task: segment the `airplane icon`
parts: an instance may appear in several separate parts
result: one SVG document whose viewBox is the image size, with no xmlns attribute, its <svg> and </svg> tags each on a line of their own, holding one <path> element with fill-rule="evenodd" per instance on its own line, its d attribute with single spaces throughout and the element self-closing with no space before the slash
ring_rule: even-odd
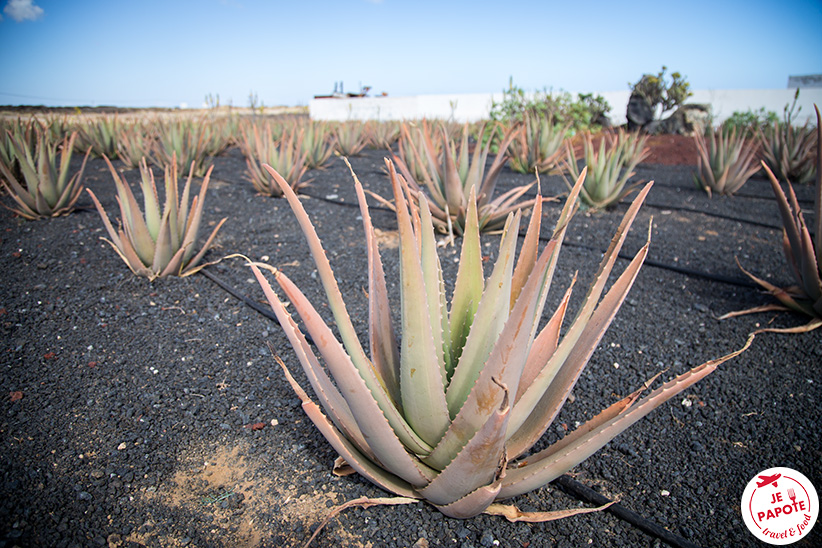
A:
<svg viewBox="0 0 822 548">
<path fill-rule="evenodd" d="M 777 487 L 777 481 L 782 475 L 778 473 L 770 476 L 766 475 L 762 475 L 758 476 L 762 481 L 757 481 L 757 488 L 761 488 L 768 485 L 772 483 L 774 487 Z"/>
</svg>

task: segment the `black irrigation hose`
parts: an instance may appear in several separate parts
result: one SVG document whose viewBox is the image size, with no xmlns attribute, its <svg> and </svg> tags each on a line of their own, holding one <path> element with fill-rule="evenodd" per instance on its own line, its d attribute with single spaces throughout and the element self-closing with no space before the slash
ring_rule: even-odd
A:
<svg viewBox="0 0 822 548">
<path fill-rule="evenodd" d="M 675 206 L 655 204 L 646 201 L 643 205 L 650 208 L 665 210 L 677 211 L 700 214 L 725 220 L 776 230 L 782 230 L 782 226 L 765 223 L 757 221 L 734 217 L 718 213 L 709 212 L 681 206 Z"/>
<path fill-rule="evenodd" d="M 698 278 L 720 283 L 742 287 L 755 289 L 760 287 L 751 281 L 743 279 L 724 276 L 700 271 L 656 261 L 646 258 L 643 264 L 649 267 L 657 268 L 683 274 L 689 277 Z M 606 251 L 597 247 L 568 241 L 564 241 L 563 246 L 589 250 L 604 254 Z M 619 253 L 618 258 L 631 261 L 634 257 L 624 253 Z M 549 241 L 550 237 L 540 236 L 540 241 Z"/>
<path fill-rule="evenodd" d="M 606 509 L 606 511 L 634 526 L 647 534 L 657 538 L 666 543 L 677 548 L 699 548 L 698 546 L 662 527 L 656 523 L 626 508 L 618 503 L 614 503 Z M 600 506 L 613 501 L 565 474 L 550 482 L 568 494 L 583 501 Z"/>
<path fill-rule="evenodd" d="M 651 521 L 615 502 L 606 510 L 618 518 L 632 525 L 647 534 L 657 538 L 676 548 L 700 548 L 695 545 Z M 612 501 L 567 475 L 563 475 L 551 482 L 558 486 L 566 493 L 583 501 L 601 506 Z M 269 309 L 239 292 L 215 275 L 204 268 L 198 272 L 211 280 L 226 292 L 254 310 L 271 320 L 276 320 L 276 316 Z M 310 344 L 314 344 L 307 334 L 306 338 Z"/>
</svg>

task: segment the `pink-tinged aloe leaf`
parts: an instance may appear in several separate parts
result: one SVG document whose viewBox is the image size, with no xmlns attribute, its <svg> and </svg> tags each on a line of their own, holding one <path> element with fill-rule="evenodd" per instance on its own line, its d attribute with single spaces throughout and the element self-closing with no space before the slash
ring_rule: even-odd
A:
<svg viewBox="0 0 822 548">
<path fill-rule="evenodd" d="M 168 261 L 164 268 L 159 270 L 153 269 L 152 279 L 156 277 L 164 277 L 174 275 L 181 275 L 181 272 L 183 264 L 183 259 L 186 249 L 180 247 Z"/>
<path fill-rule="evenodd" d="M 563 519 L 577 515 L 598 512 L 606 509 L 618 501 L 610 501 L 602 506 L 591 508 L 578 508 L 562 510 L 550 511 L 524 512 L 513 506 L 496 503 L 490 505 L 483 513 L 490 515 L 502 516 L 510 522 L 541 523 Z"/>
<path fill-rule="evenodd" d="M 782 218 L 784 231 L 790 242 L 790 249 L 795 250 L 800 250 L 800 234 L 801 228 L 797 220 L 801 217 L 801 213 L 794 213 L 800 211 L 797 209 L 793 209 L 789 203 L 788 198 L 774 175 L 763 160 L 762 165 L 770 182 L 776 198 L 779 211 Z M 795 203 L 795 195 L 791 186 L 788 182 L 788 191 L 793 197 Z M 792 260 L 791 256 L 788 260 Z"/>
<path fill-rule="evenodd" d="M 501 483 L 498 478 L 493 484 L 481 487 L 458 500 L 448 505 L 434 505 L 438 510 L 446 516 L 458 519 L 465 519 L 473 517 L 485 511 L 489 506 L 497 497 L 501 487 Z"/>
<path fill-rule="evenodd" d="M 185 277 L 198 271 L 206 265 L 198 266 L 199 262 L 210 247 L 218 232 L 228 218 L 224 218 L 219 221 L 210 235 L 198 253 L 193 258 L 189 260 L 183 265 L 183 268 L 180 272 L 180 276 Z"/>
<path fill-rule="evenodd" d="M 379 376 L 383 381 L 397 407 L 401 409 L 399 386 L 399 359 L 398 344 L 392 323 L 390 306 L 383 267 L 362 185 L 345 157 L 344 159 L 354 179 L 366 240 L 368 256 L 369 288 L 369 338 L 372 362 Z"/>
<path fill-rule="evenodd" d="M 434 328 L 440 329 L 440 325 L 432 326 L 431 317 L 439 312 L 438 302 L 436 311 L 430 312 L 418 240 L 415 234 L 404 191 L 393 165 L 389 163 L 388 167 L 396 204 L 400 246 L 401 317 L 402 333 L 400 356 L 400 389 L 404 415 L 409 424 L 419 436 L 429 444 L 435 445 L 449 425 L 444 389 L 445 377 L 444 363 L 440 360 L 433 333 Z"/>
<path fill-rule="evenodd" d="M 425 487 L 417 491 L 435 505 L 445 505 L 450 504 L 481 487 L 493 483 L 505 465 L 504 441 L 508 415 L 510 410 L 507 389 L 503 386 L 505 394 L 499 407 L 445 468 Z"/>
<path fill-rule="evenodd" d="M 293 318 L 279 304 L 275 311 L 279 321 L 286 322 L 287 326 L 285 330 L 306 375 L 325 412 L 335 424 L 356 447 L 372 461 L 377 462 L 376 456 L 372 452 L 353 415 L 347 402 L 324 370 Z M 256 264 L 250 263 L 253 272 L 259 283 L 267 282 Z M 279 303 L 275 293 L 271 299 Z"/>
<path fill-rule="evenodd" d="M 434 473 L 423 466 L 407 451 L 393 429 L 344 349 L 310 303 L 294 284 L 282 272 L 276 272 L 276 279 L 302 319 L 306 329 L 311 336 L 338 386 L 340 391 L 347 396 L 346 400 L 364 438 L 378 460 L 389 471 L 415 486 L 425 486 Z M 253 271 L 288 338 L 294 348 L 298 350 L 301 346 L 300 340 L 294 333 L 293 324 L 286 319 L 287 313 L 283 305 L 260 271 L 252 266 Z M 311 364 L 302 352 L 298 352 L 303 368 L 310 368 Z"/>
<path fill-rule="evenodd" d="M 810 316 L 815 316 L 814 311 L 811 305 L 797 298 L 785 289 L 778 287 L 763 279 L 759 278 L 743 268 L 737 260 L 737 264 L 742 271 L 755 282 L 765 289 L 778 300 L 784 306 L 791 310 Z M 750 310 L 750 312 L 756 312 L 760 311 L 758 307 Z M 719 319 L 724 319 L 732 316 L 729 313 Z M 733 315 L 741 315 L 741 313 L 737 313 Z"/>
<path fill-rule="evenodd" d="M 565 443 L 560 450 L 554 450 L 550 447 L 528 459 L 528 464 L 517 468 L 509 468 L 506 472 L 499 498 L 506 498 L 522 494 L 546 484 L 583 461 L 609 442 L 615 437 L 663 403 L 691 386 L 712 372 L 721 364 L 737 356 L 748 349 L 754 338 L 752 333 L 742 348 L 722 357 L 702 364 L 666 383 L 633 406 L 629 406 L 614 417 L 592 429 L 582 427 L 585 434 L 573 440 L 573 443 Z"/>
<path fill-rule="evenodd" d="M 170 245 L 170 232 L 168 210 L 162 218 L 158 227 L 155 248 L 154 259 L 151 268 L 154 273 L 159 273 L 167 266 L 172 257 L 173 250 Z"/>
<path fill-rule="evenodd" d="M 509 317 L 510 307 L 511 282 L 520 218 L 519 213 L 509 218 L 499 248 L 498 257 L 492 272 L 487 281 L 469 333 L 447 390 L 446 395 L 450 416 L 454 417 L 465 402 L 485 363 L 497 343 Z"/>
<path fill-rule="evenodd" d="M 464 197 L 463 186 L 457 166 L 453 156 L 453 152 L 448 138 L 443 128 L 442 132 L 443 154 L 443 192 L 446 198 L 445 202 L 450 211 L 455 212 L 464 207 L 463 198 Z M 467 149 L 467 135 L 463 134 L 463 149 Z"/>
<path fill-rule="evenodd" d="M 644 391 L 645 392 L 663 372 L 659 372 L 644 383 L 642 387 L 620 400 L 614 403 L 547 448 L 539 452 L 511 464 L 510 469 L 517 469 L 541 460 L 547 459 L 552 455 L 557 454 L 569 447 L 576 445 L 592 432 L 600 428 L 630 408 Z"/>
<path fill-rule="evenodd" d="M 450 307 L 449 320 L 451 339 L 451 368 L 457 363 L 469 332 L 481 298 L 484 286 L 482 259 L 475 194 L 472 192 L 469 196 L 465 227 L 460 255 L 459 266 Z M 452 368 L 449 373 L 449 377 L 454 372 Z"/>
<path fill-rule="evenodd" d="M 315 229 L 295 192 L 285 180 L 270 166 L 264 163 L 264 168 L 268 170 L 275 182 L 280 186 L 294 213 L 304 233 L 322 281 L 330 308 L 333 314 L 347 353 L 369 391 L 378 404 L 394 431 L 406 447 L 418 454 L 426 454 L 432 447 L 413 431 L 392 401 L 385 386 L 377 376 L 370 361 L 365 355 L 345 306 L 343 299 L 329 262 Z"/>
<path fill-rule="evenodd" d="M 184 258 L 184 264 L 188 264 L 194 252 L 194 248 L 200 228 L 205 201 L 206 193 L 208 189 L 210 181 L 210 176 L 213 169 L 213 165 L 208 168 L 198 194 L 192 201 L 190 214 L 186 209 L 188 202 L 188 197 L 191 180 L 191 173 L 184 189 L 183 196 L 186 200 L 184 207 L 178 214 L 185 220 L 185 229 L 182 235 L 182 246 L 188 247 Z M 202 247 L 199 257 L 206 251 L 207 247 Z"/>
<path fill-rule="evenodd" d="M 278 359 L 288 381 L 301 401 L 303 410 L 325 438 L 345 461 L 361 475 L 376 485 L 390 492 L 409 498 L 419 498 L 412 486 L 400 478 L 395 476 L 379 466 L 373 463 L 354 446 L 349 440 L 345 438 L 314 402 L 307 395 L 292 376 L 283 362 Z"/>
<path fill-rule="evenodd" d="M 554 420 L 592 354 L 617 312 L 634 282 L 648 251 L 650 243 L 650 223 L 648 240 L 612 286 L 592 315 L 584 320 L 583 326 L 576 320 L 551 358 L 514 407 L 510 427 L 509 451 L 514 459 L 528 450 Z"/>
<path fill-rule="evenodd" d="M 541 370 L 556 350 L 559 340 L 560 332 L 567 308 L 576 279 L 575 275 L 562 300 L 549 321 L 536 338 L 532 345 L 521 376 L 517 392 L 518 398 L 532 384 Z"/>
<path fill-rule="evenodd" d="M 94 204 L 104 223 L 104 225 L 112 241 L 116 248 L 122 247 L 120 238 L 117 232 L 114 228 L 107 214 L 101 204 L 92 190 L 86 189 L 91 197 Z"/>
<path fill-rule="evenodd" d="M 126 262 L 129 267 L 135 274 L 152 278 L 154 274 L 149 267 L 143 264 L 127 235 L 121 230 L 119 232 L 119 237 L 122 244 L 121 248 L 117 250 L 120 255 Z"/>
<path fill-rule="evenodd" d="M 818 265 L 822 265 L 822 115 L 820 115 L 819 107 L 815 103 L 814 107 L 817 119 L 817 152 L 816 157 L 817 161 L 816 172 L 816 185 L 814 203 L 815 221 L 816 225 L 814 234 L 816 239 L 816 261 Z M 818 312 L 822 315 L 822 311 Z"/>
<path fill-rule="evenodd" d="M 511 291 L 510 306 L 512 309 L 537 259 L 539 242 L 539 234 L 541 225 L 542 209 L 542 199 L 539 185 L 538 184 L 537 197 L 531 213 L 531 218 L 522 244 L 513 275 Z"/>
<path fill-rule="evenodd" d="M 499 151 L 494 161 L 485 176 L 482 186 L 479 190 L 479 195 L 482 204 L 489 202 L 492 195 L 493 195 L 498 177 L 507 160 L 507 148 L 519 132 L 519 130 L 512 126 L 504 137 L 499 146 Z M 490 147 L 490 139 L 486 145 Z M 484 167 L 485 162 L 481 163 Z"/>
<path fill-rule="evenodd" d="M 432 332 L 439 365 L 444 383 L 447 379 L 447 372 L 452 369 L 450 362 L 451 357 L 449 325 L 444 283 L 434 230 L 433 220 L 427 199 L 424 195 L 420 195 L 419 209 L 420 213 L 420 249 L 422 265 Z"/>
</svg>

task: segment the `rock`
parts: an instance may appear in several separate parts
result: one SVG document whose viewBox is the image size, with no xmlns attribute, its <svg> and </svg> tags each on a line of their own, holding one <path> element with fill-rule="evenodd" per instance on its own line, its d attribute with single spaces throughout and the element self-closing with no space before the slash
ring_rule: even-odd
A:
<svg viewBox="0 0 822 548">
<path fill-rule="evenodd" d="M 710 124 L 711 116 L 711 105 L 695 104 L 683 105 L 676 109 L 672 115 L 663 120 L 650 122 L 643 129 L 650 134 L 675 134 L 688 136 L 692 136 L 697 132 L 702 132 L 707 125 Z"/>
<path fill-rule="evenodd" d="M 639 94 L 632 92 L 628 102 L 626 114 L 627 120 L 628 130 L 631 131 L 638 129 L 643 128 L 654 119 L 654 110 L 644 97 Z"/>
</svg>

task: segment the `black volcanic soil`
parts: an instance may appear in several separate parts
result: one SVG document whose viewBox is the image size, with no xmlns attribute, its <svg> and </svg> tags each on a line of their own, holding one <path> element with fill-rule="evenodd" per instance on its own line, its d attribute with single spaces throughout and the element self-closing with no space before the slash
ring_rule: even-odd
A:
<svg viewBox="0 0 822 548">
<path fill-rule="evenodd" d="M 358 497 L 386 495 L 360 477 L 337 478 L 330 473 L 335 454 L 305 416 L 269 352 L 269 343 L 304 382 L 298 363 L 278 325 L 241 302 L 203 275 L 149 282 L 133 275 L 104 241 L 102 222 L 85 195 L 78 212 L 59 218 L 28 223 L 0 209 L 0 517 L 0 547 L 136 546 L 265 547 L 300 545 L 333 506 Z M 746 353 L 663 406 L 570 472 L 575 479 L 699 546 L 758 546 L 740 519 L 740 498 L 747 482 L 759 471 L 776 466 L 794 467 L 822 489 L 822 443 L 820 439 L 822 332 L 799 335 L 761 334 Z M 653 239 L 648 262 L 557 421 L 545 436 L 549 443 L 665 368 L 663 380 L 741 347 L 750 331 L 767 324 L 782 327 L 802 324 L 806 319 L 787 313 L 769 313 L 718 322 L 715 316 L 772 301 L 748 283 L 733 261 L 781 286 L 792 283 L 782 252 L 778 213 L 766 180 L 754 177 L 735 198 L 710 197 L 693 187 L 690 165 L 642 164 L 635 178 L 657 181 L 625 247 L 629 254 L 640 248 L 652 215 Z M 655 546 L 660 542 L 605 511 L 545 524 L 512 524 L 496 516 L 454 521 L 424 504 L 345 511 L 321 533 L 314 546 L 421 546 L 502 547 Z M 229 217 L 207 259 L 238 252 L 283 268 L 319 306 L 323 298 L 305 242 L 285 201 L 255 196 L 238 149 L 214 159 L 213 185 L 206 200 L 206 222 Z M 365 332 L 365 250 L 349 172 L 337 157 L 326 170 L 313 172 L 304 205 L 317 224 L 357 328 Z M 574 304 L 578 303 L 625 208 L 575 216 L 554 279 L 554 303 L 576 270 L 580 273 Z M 208 271 L 255 302 L 263 294 L 241 260 L 225 260 Z M 383 152 L 371 150 L 351 161 L 364 186 L 387 196 L 389 183 L 382 169 Z M 512 501 L 524 510 L 575 508 L 583 504 L 550 485 Z M 116 206 L 113 183 L 102 160 L 90 160 L 84 178 L 112 215 Z M 384 233 L 387 276 L 397 276 L 396 250 L 392 248 L 393 215 L 376 209 L 373 222 Z M 560 177 L 544 177 L 543 194 L 556 196 L 566 189 Z M 544 234 L 549 234 L 561 206 L 553 202 L 545 206 Z M 531 180 L 505 169 L 499 190 Z M 443 249 L 446 276 L 454 277 L 457 250 Z M 822 546 L 822 525 L 796 546 Z M 485 236 L 487 255 L 494 257 L 498 237 Z M 797 189 L 808 208 L 812 188 Z"/>
</svg>

